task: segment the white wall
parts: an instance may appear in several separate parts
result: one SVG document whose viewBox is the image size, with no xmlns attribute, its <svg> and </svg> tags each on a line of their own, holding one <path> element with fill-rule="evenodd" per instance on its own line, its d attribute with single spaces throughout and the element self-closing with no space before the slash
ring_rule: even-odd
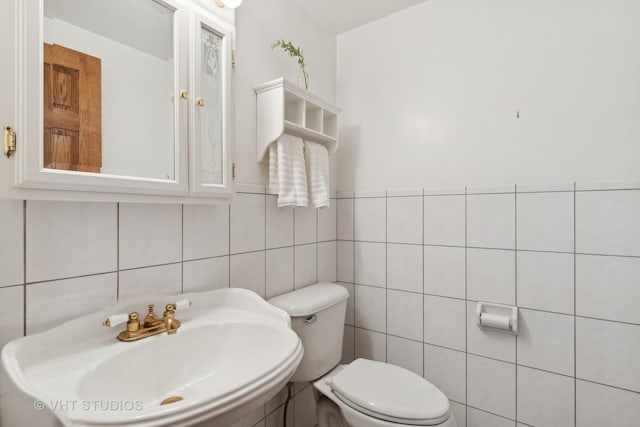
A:
<svg viewBox="0 0 640 427">
<path fill-rule="evenodd" d="M 60 20 L 44 18 L 44 42 L 58 44 L 100 58 L 102 67 L 102 150 L 103 158 L 102 173 L 155 178 L 159 179 L 174 178 L 175 146 L 173 113 L 174 105 L 172 99 L 174 80 L 174 60 L 161 59 Z"/>
<path fill-rule="evenodd" d="M 336 83 L 336 38 L 309 17 L 294 0 L 245 0 L 241 7 L 237 9 L 236 19 L 237 37 L 237 63 L 235 71 L 235 100 L 237 181 L 241 183 L 256 184 L 266 184 L 267 170 L 267 160 L 260 164 L 256 162 L 256 98 L 254 86 L 281 77 L 297 82 L 298 70 L 297 62 L 281 51 L 272 51 L 270 44 L 281 38 L 291 41 L 302 48 L 310 77 L 310 91 L 331 103 L 335 101 Z M 334 158 L 331 167 L 331 188 L 336 189 L 337 165 Z"/>
<path fill-rule="evenodd" d="M 430 0 L 394 15 L 338 36 L 338 104 L 343 108 L 339 157 L 340 191 L 454 186 L 458 185 L 627 180 L 640 180 L 640 78 L 640 3 L 632 0 L 542 0 L 531 2 L 500 0 Z"/>
</svg>

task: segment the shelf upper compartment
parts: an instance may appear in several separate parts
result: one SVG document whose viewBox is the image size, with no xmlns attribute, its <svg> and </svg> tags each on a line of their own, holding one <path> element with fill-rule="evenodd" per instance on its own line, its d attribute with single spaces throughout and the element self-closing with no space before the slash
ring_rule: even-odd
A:
<svg viewBox="0 0 640 427">
<path fill-rule="evenodd" d="M 316 142 L 326 146 L 330 154 L 336 152 L 338 147 L 337 133 L 338 127 L 338 117 L 340 110 L 336 107 L 305 91 L 284 78 L 280 78 L 260 85 L 255 88 L 257 96 L 257 162 L 262 161 L 270 145 L 278 139 L 284 133 L 300 137 L 306 141 Z"/>
</svg>

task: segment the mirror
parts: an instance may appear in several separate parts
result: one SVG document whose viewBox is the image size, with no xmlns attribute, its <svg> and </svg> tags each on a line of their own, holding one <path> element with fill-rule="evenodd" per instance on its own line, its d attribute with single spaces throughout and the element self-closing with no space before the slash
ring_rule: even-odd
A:
<svg viewBox="0 0 640 427">
<path fill-rule="evenodd" d="M 44 0 L 44 84 L 43 88 L 44 108 L 43 168 L 75 172 L 166 180 L 176 179 L 176 85 L 176 69 L 174 61 L 174 11 L 158 1 L 149 0 Z"/>
</svg>

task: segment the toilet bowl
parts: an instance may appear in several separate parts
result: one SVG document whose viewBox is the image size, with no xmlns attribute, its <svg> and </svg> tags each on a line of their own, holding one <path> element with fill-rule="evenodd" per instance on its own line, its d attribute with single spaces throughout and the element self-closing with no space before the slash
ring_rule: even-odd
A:
<svg viewBox="0 0 640 427">
<path fill-rule="evenodd" d="M 303 343 L 304 356 L 291 381 L 300 382 L 312 382 L 316 391 L 318 427 L 401 427 L 424 426 L 458 427 L 450 410 L 448 399 L 438 388 L 422 377 L 404 368 L 390 364 L 366 359 L 357 359 L 347 365 L 340 365 L 344 324 L 348 294 L 345 288 L 337 284 L 320 283 L 270 299 L 270 303 L 288 312 L 292 319 L 292 327 Z"/>
</svg>

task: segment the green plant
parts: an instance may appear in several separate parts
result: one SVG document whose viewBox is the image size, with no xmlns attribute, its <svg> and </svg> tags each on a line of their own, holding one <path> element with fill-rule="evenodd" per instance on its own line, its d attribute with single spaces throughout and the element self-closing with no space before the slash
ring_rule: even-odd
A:
<svg viewBox="0 0 640 427">
<path fill-rule="evenodd" d="M 295 47 L 291 41 L 286 41 L 283 39 L 281 39 L 271 44 L 271 48 L 274 49 L 278 47 L 282 48 L 284 52 L 288 54 L 291 58 L 297 58 L 298 65 L 300 66 L 301 71 L 304 78 L 305 89 L 308 90 L 308 75 L 306 71 L 306 66 L 304 61 L 304 57 L 302 51 L 299 46 Z"/>
</svg>

